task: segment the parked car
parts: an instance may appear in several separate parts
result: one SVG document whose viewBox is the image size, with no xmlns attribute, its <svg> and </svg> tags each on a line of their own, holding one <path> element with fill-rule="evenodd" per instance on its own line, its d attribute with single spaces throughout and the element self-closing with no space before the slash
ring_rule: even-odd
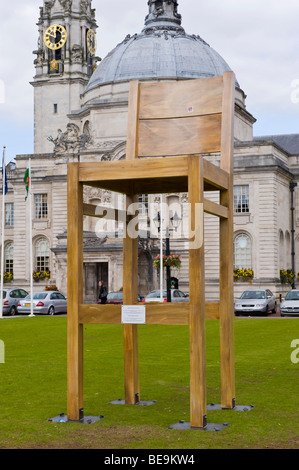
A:
<svg viewBox="0 0 299 470">
<path fill-rule="evenodd" d="M 67 313 L 67 300 L 65 296 L 61 293 L 57 291 L 44 291 L 40 292 L 33 293 L 33 314 L 43 314 L 54 315 L 57 313 Z M 18 311 L 23 314 L 31 314 L 31 295 L 27 295 L 24 299 L 19 301 L 18 306 Z"/>
<path fill-rule="evenodd" d="M 4 289 L 3 290 L 3 315 L 7 314 L 13 316 L 17 313 L 18 313 L 18 301 L 24 298 L 28 295 L 28 292 L 21 288 L 15 287 L 16 288 Z"/>
<path fill-rule="evenodd" d="M 123 292 L 121 291 L 117 292 L 114 292 L 108 293 L 107 298 L 107 304 L 123 304 Z M 141 298 L 142 297 L 138 296 L 138 301 L 141 302 Z M 100 299 L 97 303 L 101 303 Z"/>
<path fill-rule="evenodd" d="M 267 315 L 271 312 L 276 313 L 277 304 L 276 299 L 273 293 L 268 289 L 258 289 L 256 290 L 248 290 L 244 291 L 240 298 L 235 303 L 235 315 L 237 316 L 240 314 L 247 314 L 262 313 Z"/>
<path fill-rule="evenodd" d="M 181 290 L 177 289 L 172 289 L 170 290 L 171 294 L 171 302 L 189 302 L 189 295 L 182 292 Z M 160 300 L 160 290 L 154 290 L 147 295 L 143 301 L 143 302 L 147 303 L 152 302 L 159 302 Z M 163 292 L 163 296 L 164 302 L 167 302 L 167 292 L 165 289 Z"/>
<path fill-rule="evenodd" d="M 299 315 L 299 290 L 294 289 L 288 292 L 285 298 L 282 298 L 282 301 L 280 305 L 280 312 L 281 316 L 289 315 L 295 315 L 293 316 Z"/>
</svg>

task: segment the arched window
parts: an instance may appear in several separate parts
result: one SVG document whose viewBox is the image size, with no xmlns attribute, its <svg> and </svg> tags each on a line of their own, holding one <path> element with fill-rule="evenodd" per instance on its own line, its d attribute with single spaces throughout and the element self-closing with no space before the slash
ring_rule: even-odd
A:
<svg viewBox="0 0 299 470">
<path fill-rule="evenodd" d="M 4 252 L 4 261 L 5 265 L 4 268 L 5 272 L 9 272 L 13 274 L 13 267 L 14 251 L 14 247 L 13 242 L 9 242 L 5 247 Z"/>
<path fill-rule="evenodd" d="M 236 235 L 234 239 L 234 269 L 252 269 L 252 246 L 251 239 L 248 234 L 244 233 L 239 233 L 241 234 Z"/>
<path fill-rule="evenodd" d="M 35 248 L 35 266 L 37 271 L 49 271 L 49 266 L 50 252 L 49 241 L 45 238 L 40 238 L 36 241 Z"/>
</svg>

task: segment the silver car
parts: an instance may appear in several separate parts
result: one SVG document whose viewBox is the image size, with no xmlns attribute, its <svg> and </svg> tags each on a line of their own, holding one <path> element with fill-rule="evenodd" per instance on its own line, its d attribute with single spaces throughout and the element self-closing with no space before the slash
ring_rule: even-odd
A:
<svg viewBox="0 0 299 470">
<path fill-rule="evenodd" d="M 28 294 L 28 292 L 21 288 L 15 287 L 16 288 L 4 289 L 3 290 L 3 315 L 9 315 L 14 316 L 17 312 L 18 314 L 18 303 L 20 300 L 25 298 Z"/>
<path fill-rule="evenodd" d="M 276 299 L 273 293 L 268 289 L 258 289 L 256 290 L 248 290 L 244 291 L 240 298 L 235 303 L 235 315 L 237 316 L 240 314 L 247 314 L 262 313 L 267 315 L 271 312 L 276 313 L 277 304 Z"/>
<path fill-rule="evenodd" d="M 171 302 L 189 302 L 189 295 L 184 293 L 178 289 L 172 289 L 170 290 L 171 294 Z M 160 290 L 155 290 L 151 292 L 145 297 L 144 302 L 148 303 L 149 302 L 159 302 L 160 300 Z M 164 302 L 167 302 L 167 292 L 165 289 L 163 292 L 163 296 Z"/>
<path fill-rule="evenodd" d="M 37 292 L 33 294 L 33 314 L 43 314 L 54 315 L 57 313 L 67 313 L 67 300 L 63 294 L 57 291 L 43 291 L 41 292 Z M 31 314 L 31 296 L 29 295 L 24 299 L 19 301 L 18 306 L 18 311 L 23 314 Z"/>
<path fill-rule="evenodd" d="M 291 316 L 289 315 L 299 316 L 299 290 L 294 289 L 288 292 L 285 298 L 282 298 L 282 301 L 280 305 L 280 310 L 281 316 L 286 316 L 284 315 Z"/>
</svg>

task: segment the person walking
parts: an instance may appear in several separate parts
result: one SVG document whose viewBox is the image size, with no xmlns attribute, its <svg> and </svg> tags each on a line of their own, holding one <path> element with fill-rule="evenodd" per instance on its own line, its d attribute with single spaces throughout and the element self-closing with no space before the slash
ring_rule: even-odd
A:
<svg viewBox="0 0 299 470">
<path fill-rule="evenodd" d="M 99 299 L 101 302 L 101 304 L 106 304 L 107 298 L 107 290 L 103 282 L 104 281 L 99 281 L 99 289 L 100 287 L 99 295 Z"/>
</svg>

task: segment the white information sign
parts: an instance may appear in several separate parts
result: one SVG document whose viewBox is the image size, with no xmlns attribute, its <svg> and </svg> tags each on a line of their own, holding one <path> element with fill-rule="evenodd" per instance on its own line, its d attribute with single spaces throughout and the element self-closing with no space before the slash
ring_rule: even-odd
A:
<svg viewBox="0 0 299 470">
<path fill-rule="evenodd" d="M 145 306 L 135 305 L 122 305 L 122 320 L 121 320 L 123 324 L 145 324 L 146 322 L 146 317 Z"/>
</svg>

